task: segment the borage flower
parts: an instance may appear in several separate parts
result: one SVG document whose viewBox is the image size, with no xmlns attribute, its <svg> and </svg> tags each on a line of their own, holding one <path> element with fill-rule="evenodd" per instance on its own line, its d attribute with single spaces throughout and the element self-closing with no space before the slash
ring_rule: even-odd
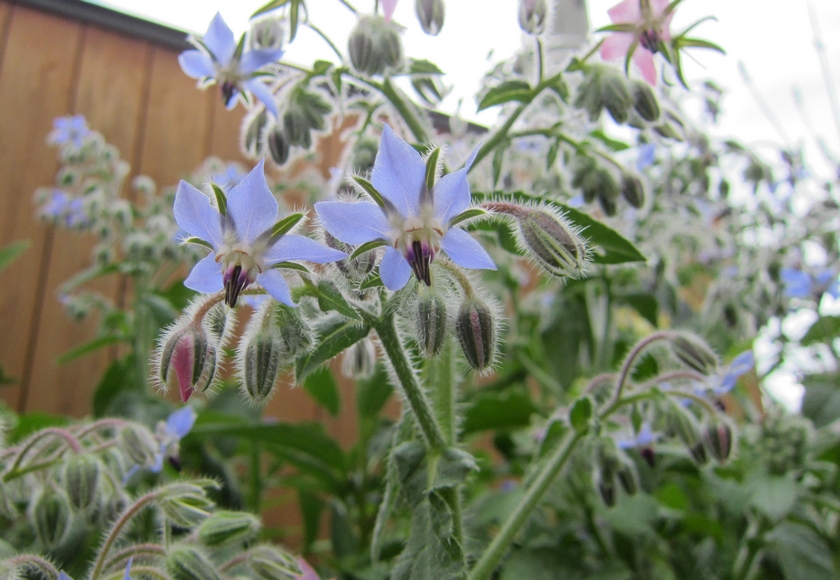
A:
<svg viewBox="0 0 840 580">
<path fill-rule="evenodd" d="M 396 136 L 386 123 L 369 184 L 361 178 L 354 178 L 378 203 L 332 201 L 315 203 L 315 209 L 325 229 L 340 241 L 355 245 L 379 241 L 387 247 L 380 265 L 380 279 L 389 290 L 398 290 L 406 284 L 413 270 L 418 279 L 427 285 L 431 285 L 430 265 L 438 251 L 443 250 L 453 262 L 465 268 L 496 269 L 495 264 L 481 245 L 462 229 L 453 227 L 463 220 L 472 200 L 466 175 L 475 157 L 475 151 L 462 169 L 446 175 L 434 183 L 439 150 L 434 151 L 426 162 L 411 145 Z"/>
<path fill-rule="evenodd" d="M 288 285 L 278 268 L 287 267 L 290 260 L 305 260 L 316 263 L 331 262 L 346 257 L 345 253 L 327 247 L 309 238 L 288 233 L 304 217 L 304 213 L 294 213 L 278 220 L 279 206 L 265 181 L 262 159 L 256 167 L 225 195 L 219 188 L 213 188 L 217 198 L 216 208 L 207 196 L 184 180 L 179 184 L 174 203 L 174 212 L 177 224 L 191 236 L 183 241 L 209 247 L 212 251 L 207 257 L 197 263 L 184 283 L 188 287 L 201 293 L 216 293 L 224 288 L 226 292 L 225 301 L 229 306 L 235 306 L 241 291 L 256 281 L 275 299 L 289 306 L 294 306 Z"/>
<path fill-rule="evenodd" d="M 615 437 L 615 441 L 619 448 L 626 450 L 633 449 L 637 449 L 645 461 L 653 468 L 655 464 L 655 455 L 653 446 L 659 438 L 659 434 L 653 432 L 649 424 L 645 422 L 638 433 L 633 435 L 623 435 Z"/>
<path fill-rule="evenodd" d="M 194 409 L 189 406 L 185 406 L 170 414 L 165 423 L 161 420 L 155 432 L 160 441 L 160 449 L 155 458 L 155 464 L 150 468 L 152 472 L 159 473 L 163 470 L 164 459 L 168 459 L 175 469 L 180 469 L 179 442 L 190 432 L 196 420 L 197 416 Z"/>
<path fill-rule="evenodd" d="M 82 147 L 85 138 L 91 134 L 91 130 L 88 127 L 84 115 L 74 115 L 76 116 L 59 117 L 53 120 L 53 124 L 54 130 L 48 135 L 48 140 L 52 143 L 59 145 L 70 143 L 78 148 Z"/>
<path fill-rule="evenodd" d="M 653 56 L 660 48 L 660 44 L 671 40 L 669 28 L 673 13 L 667 10 L 670 0 L 625 0 L 607 11 L 613 24 L 601 30 L 615 32 L 603 41 L 600 51 L 604 60 L 614 60 L 627 57 L 632 51 L 632 59 L 641 72 L 643 78 L 652 85 L 656 84 L 656 69 Z"/>
<path fill-rule="evenodd" d="M 785 288 L 785 294 L 790 298 L 810 299 L 826 293 L 836 299 L 840 296 L 840 283 L 835 272 L 830 269 L 823 269 L 817 272 L 813 276 L 804 271 L 792 268 L 783 268 L 780 275 Z"/>
<path fill-rule="evenodd" d="M 242 53 L 243 44 L 237 45 L 232 31 L 217 12 L 203 38 L 188 37 L 188 40 L 197 46 L 198 50 L 189 50 L 179 54 L 179 62 L 183 71 L 189 76 L 200 80 L 199 86 L 206 87 L 215 82 L 221 86 L 223 101 L 228 109 L 232 109 L 236 104 L 236 98 L 246 90 L 256 96 L 277 119 L 278 111 L 271 89 L 259 80 L 259 69 L 280 59 L 283 54 L 283 49 L 257 49 Z"/>
<path fill-rule="evenodd" d="M 739 378 L 754 369 L 755 365 L 755 359 L 752 350 L 748 350 L 741 353 L 734 358 L 720 378 L 712 386 L 713 392 L 717 395 L 722 395 L 732 390 L 736 385 Z"/>
</svg>

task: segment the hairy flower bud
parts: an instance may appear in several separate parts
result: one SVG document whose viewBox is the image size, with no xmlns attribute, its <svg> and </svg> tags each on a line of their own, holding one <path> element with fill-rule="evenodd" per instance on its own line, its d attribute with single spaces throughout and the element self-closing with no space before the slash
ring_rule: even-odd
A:
<svg viewBox="0 0 840 580">
<path fill-rule="evenodd" d="M 672 404 L 667 410 L 667 420 L 668 430 L 680 439 L 686 446 L 696 463 L 702 465 L 708 462 L 699 427 L 696 420 L 693 415 L 678 405 Z"/>
<path fill-rule="evenodd" d="M 424 354 L 428 357 L 433 357 L 439 353 L 444 343 L 446 337 L 447 319 L 446 305 L 442 297 L 432 291 L 424 291 L 418 296 L 417 311 L 417 340 Z"/>
<path fill-rule="evenodd" d="M 278 547 L 272 546 L 264 545 L 251 550 L 248 562 L 256 577 L 262 580 L 292 579 L 299 578 L 302 573 L 302 571 L 295 558 Z"/>
<path fill-rule="evenodd" d="M 375 369 L 376 361 L 376 350 L 373 341 L 368 338 L 365 338 L 346 350 L 343 357 L 341 369 L 344 376 L 355 379 L 366 379 L 371 377 Z"/>
<path fill-rule="evenodd" d="M 208 498 L 203 488 L 191 483 L 171 484 L 158 494 L 158 504 L 169 519 L 179 526 L 186 528 L 191 528 L 200 523 L 209 517 L 213 504 Z"/>
<path fill-rule="evenodd" d="M 197 325 L 187 322 L 186 324 L 173 326 L 161 339 L 156 353 L 157 361 L 157 381 L 165 391 L 177 383 L 182 401 L 186 402 L 195 391 L 204 392 L 211 386 L 216 375 L 217 365 L 217 349 L 216 342 L 205 330 L 202 325 Z"/>
<path fill-rule="evenodd" d="M 267 142 L 268 148 L 272 161 L 279 166 L 283 165 L 288 161 L 290 154 L 290 145 L 283 131 L 280 127 L 276 127 L 267 135 Z"/>
<path fill-rule="evenodd" d="M 493 362 L 497 337 L 493 313 L 488 305 L 475 298 L 470 298 L 461 305 L 456 320 L 456 333 L 463 352 L 470 366 L 476 370 L 482 371 L 488 368 Z"/>
<path fill-rule="evenodd" d="M 616 71 L 603 75 L 601 84 L 602 94 L 602 99 L 604 106 L 616 123 L 621 124 L 625 123 L 628 119 L 629 111 L 630 107 L 634 105 L 634 100 L 629 88 L 627 78 L 622 74 Z"/>
<path fill-rule="evenodd" d="M 672 338 L 671 343 L 672 349 L 677 358 L 685 365 L 698 372 L 705 375 L 711 375 L 716 372 L 718 365 L 717 357 L 708 345 L 700 338 L 690 334 L 684 333 L 680 333 Z"/>
<path fill-rule="evenodd" d="M 444 22 L 445 6 L 443 0 L 415 0 L 415 11 L 422 28 L 425 33 L 429 35 L 436 36 L 440 31 Z"/>
<path fill-rule="evenodd" d="M 64 494 L 50 485 L 46 485 L 35 497 L 30 506 L 29 519 L 40 542 L 47 548 L 52 548 L 61 543 L 70 527 L 71 511 L 67 498 Z"/>
<path fill-rule="evenodd" d="M 253 158 L 258 158 L 262 156 L 262 137 L 268 123 L 268 112 L 263 108 L 260 112 L 248 119 L 243 124 L 243 131 L 241 141 L 246 156 Z"/>
<path fill-rule="evenodd" d="M 623 172 L 621 183 L 621 194 L 630 205 L 636 208 L 640 208 L 644 205 L 645 197 L 645 192 L 643 184 L 639 176 L 629 172 Z"/>
<path fill-rule="evenodd" d="M 219 580 L 219 576 L 212 563 L 208 557 L 201 551 L 195 548 L 187 546 L 177 546 L 170 549 L 166 561 L 166 569 L 170 576 L 175 580 Z"/>
<path fill-rule="evenodd" d="M 521 29 L 527 33 L 535 35 L 541 34 L 544 30 L 547 11 L 547 5 L 546 0 L 520 0 L 519 6 L 518 19 Z"/>
<path fill-rule="evenodd" d="M 285 38 L 285 33 L 282 21 L 278 18 L 270 17 L 254 22 L 251 28 L 249 37 L 250 41 L 250 46 L 252 50 L 270 49 L 282 49 Z"/>
<path fill-rule="evenodd" d="M 272 396 L 282 365 L 286 360 L 286 353 L 277 332 L 273 329 L 266 329 L 245 338 L 244 346 L 240 344 L 239 371 L 243 392 L 252 403 L 263 404 Z"/>
<path fill-rule="evenodd" d="M 712 417 L 708 422 L 704 430 L 704 441 L 714 457 L 721 463 L 725 462 L 731 454 L 733 442 L 733 430 L 727 421 L 719 417 Z"/>
<path fill-rule="evenodd" d="M 649 122 L 654 122 L 658 120 L 660 116 L 660 110 L 657 99 L 648 83 L 636 80 L 632 82 L 633 107 L 642 119 Z"/>
<path fill-rule="evenodd" d="M 621 486 L 628 495 L 635 495 L 638 489 L 638 477 L 634 465 L 628 460 L 621 460 L 615 475 Z"/>
<path fill-rule="evenodd" d="M 227 543 L 244 542 L 254 539 L 260 528 L 260 519 L 251 513 L 220 510 L 214 513 L 201 524 L 198 530 L 198 536 L 202 543 L 208 546 L 216 546 Z"/>
<path fill-rule="evenodd" d="M 278 330 L 280 339 L 289 364 L 299 355 L 309 350 L 314 342 L 314 332 L 300 313 L 299 309 L 289 307 L 279 303 L 274 303 L 274 327 Z"/>
<path fill-rule="evenodd" d="M 614 477 L 609 479 L 600 477 L 596 479 L 596 486 L 604 504 L 608 507 L 613 507 L 616 502 L 616 493 Z"/>
<path fill-rule="evenodd" d="M 392 21 L 388 22 L 380 15 L 368 15 L 360 18 L 359 22 L 350 35 L 348 47 L 352 65 L 358 72 L 368 75 L 382 74 L 387 69 L 398 69 L 402 64 L 403 54 L 401 41 L 398 25 Z"/>
<path fill-rule="evenodd" d="M 85 511 L 96 503 L 99 478 L 100 464 L 93 455 L 79 454 L 71 457 L 65 465 L 63 481 L 71 506 L 78 511 Z"/>
<path fill-rule="evenodd" d="M 610 196 L 603 190 L 599 192 L 597 197 L 600 205 L 603 211 L 608 217 L 612 217 L 616 215 L 617 209 L 616 198 Z"/>
<path fill-rule="evenodd" d="M 150 466 L 154 464 L 159 450 L 159 444 L 149 429 L 139 424 L 130 424 L 120 431 L 119 440 L 120 447 L 132 462 L 141 466 Z"/>
<path fill-rule="evenodd" d="M 374 267 L 376 260 L 376 253 L 372 251 L 363 254 L 352 260 L 348 258 L 337 260 L 334 264 L 346 277 L 352 281 L 357 282 L 364 280 Z M 324 229 L 324 235 L 327 246 L 344 252 L 350 255 L 355 250 L 355 246 L 339 241 Z"/>
<path fill-rule="evenodd" d="M 569 276 L 575 277 L 581 274 L 586 267 L 587 253 L 586 247 L 578 229 L 573 226 L 561 215 L 547 208 L 525 209 L 518 217 L 520 236 L 523 247 L 547 273 L 559 277 Z"/>
</svg>

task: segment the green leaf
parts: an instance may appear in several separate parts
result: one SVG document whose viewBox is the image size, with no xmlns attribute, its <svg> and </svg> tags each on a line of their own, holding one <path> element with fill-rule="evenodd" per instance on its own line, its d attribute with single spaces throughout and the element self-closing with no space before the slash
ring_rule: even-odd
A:
<svg viewBox="0 0 840 580">
<path fill-rule="evenodd" d="M 318 367 L 365 337 L 369 334 L 370 327 L 366 325 L 360 325 L 340 316 L 332 316 L 322 321 L 317 328 L 319 339 L 315 348 L 298 358 L 296 365 L 296 378 L 299 382 Z"/>
<path fill-rule="evenodd" d="M 590 136 L 602 142 L 609 150 L 616 152 L 627 150 L 631 147 L 629 144 L 614 139 L 605 134 L 601 129 L 590 132 Z"/>
<path fill-rule="evenodd" d="M 438 66 L 428 60 L 418 59 L 409 59 L 409 74 L 439 75 L 445 74 Z"/>
<path fill-rule="evenodd" d="M 815 427 L 819 428 L 829 424 L 840 417 L 840 388 L 838 388 L 838 376 L 834 374 L 827 375 L 812 375 L 804 377 L 802 381 L 805 387 L 805 393 L 803 398 L 801 410 L 802 414 L 813 421 Z"/>
<path fill-rule="evenodd" d="M 619 299 L 626 303 L 634 309 L 645 319 L 651 323 L 654 327 L 658 327 L 658 301 L 654 295 L 646 293 L 634 293 L 619 296 Z"/>
<path fill-rule="evenodd" d="M 217 208 L 219 212 L 222 216 L 225 216 L 227 212 L 227 200 L 225 192 L 217 185 L 214 183 L 210 183 L 217 203 Z M 212 248 L 212 245 L 209 246 Z"/>
<path fill-rule="evenodd" d="M 361 316 L 357 311 L 346 299 L 335 284 L 328 280 L 323 279 L 319 281 L 317 288 L 318 290 L 318 303 L 322 311 L 329 311 L 333 310 L 338 312 L 344 316 L 361 321 Z"/>
<path fill-rule="evenodd" d="M 453 227 L 458 224 L 471 219 L 479 217 L 488 215 L 488 212 L 486 210 L 479 208 L 470 208 L 465 210 L 451 219 L 450 222 L 450 227 Z"/>
<path fill-rule="evenodd" d="M 392 570 L 390 576 L 390 580 L 463 580 L 465 566 L 463 549 L 453 535 L 454 526 L 451 512 L 445 501 L 438 494 L 434 493 L 413 506 L 409 537 L 406 546 Z"/>
<path fill-rule="evenodd" d="M 529 203 L 538 204 L 543 203 L 561 211 L 569 222 L 583 230 L 581 235 L 588 240 L 589 244 L 595 251 L 593 262 L 601 264 L 616 264 L 645 261 L 646 259 L 633 243 L 611 228 L 593 218 L 587 214 L 556 201 L 548 197 L 531 195 L 518 191 L 519 192 L 487 194 L 478 192 L 473 192 L 473 199 L 480 202 L 491 199 L 516 203 Z"/>
<path fill-rule="evenodd" d="M 498 184 L 503 166 L 504 155 L 510 143 L 510 139 L 506 139 L 497 147 L 494 153 L 492 161 L 493 183 L 494 188 Z"/>
<path fill-rule="evenodd" d="M 381 207 L 385 207 L 385 201 L 382 196 L 369 181 L 361 177 L 357 176 L 353 176 L 352 179 L 372 198 L 375 203 Z"/>
<path fill-rule="evenodd" d="M 467 403 L 464 414 L 463 430 L 465 434 L 479 431 L 495 429 L 508 429 L 529 426 L 532 415 L 538 411 L 528 394 L 520 391 L 509 390 L 505 392 L 489 392 L 481 393 Z"/>
<path fill-rule="evenodd" d="M 823 315 L 814 322 L 800 341 L 803 346 L 808 346 L 817 343 L 828 343 L 832 341 L 840 335 L 840 316 Z"/>
<path fill-rule="evenodd" d="M 9 431 L 8 440 L 9 443 L 15 443 L 42 429 L 53 427 L 64 427 L 70 423 L 70 419 L 60 415 L 54 415 L 38 411 L 18 415 L 16 425 Z"/>
<path fill-rule="evenodd" d="M 775 476 L 763 474 L 756 474 L 747 484 L 752 493 L 750 504 L 763 513 L 772 521 L 777 521 L 784 517 L 793 507 L 796 501 L 798 494 L 796 483 L 787 477 Z"/>
<path fill-rule="evenodd" d="M 352 253 L 348 259 L 350 261 L 354 260 L 360 256 L 368 252 L 376 249 L 383 246 L 387 243 L 385 240 L 378 239 L 363 243 L 356 248 Z"/>
<path fill-rule="evenodd" d="M 299 503 L 303 521 L 304 533 L 304 546 L 306 552 L 318 538 L 320 530 L 320 521 L 324 506 L 323 500 L 317 495 L 305 489 L 298 488 L 298 495 Z"/>
<path fill-rule="evenodd" d="M 838 576 L 838 570 L 834 564 L 832 554 L 823 538 L 808 526 L 786 521 L 779 525 L 765 536 L 768 546 L 767 554 L 778 562 L 784 573 L 784 577 L 790 579 L 825 580 L 836 580 Z"/>
<path fill-rule="evenodd" d="M 305 214 L 301 212 L 294 212 L 281 219 L 272 227 L 271 238 L 274 239 L 278 238 L 287 233 L 305 217 Z"/>
<path fill-rule="evenodd" d="M 333 416 L 337 416 L 340 410 L 341 403 L 337 384 L 333 375 L 329 368 L 322 367 L 309 374 L 306 378 L 303 384 L 303 388 L 323 407 Z"/>
<path fill-rule="evenodd" d="M 618 503 L 613 508 L 604 510 L 602 516 L 615 530 L 629 537 L 639 537 L 650 536 L 654 533 L 651 525 L 657 520 L 658 502 L 652 497 L 643 493 L 639 493 L 633 496 L 622 496 Z"/>
<path fill-rule="evenodd" d="M 27 249 L 30 247 L 31 243 L 27 240 L 21 240 L 10 244 L 0 248 L 0 273 L 4 270 Z"/>
<path fill-rule="evenodd" d="M 528 103 L 534 98 L 534 92 L 529 83 L 519 80 L 510 80 L 504 82 L 488 91 L 481 100 L 478 107 L 479 112 L 487 108 L 513 101 L 524 103 Z"/>
<path fill-rule="evenodd" d="M 145 389 L 141 381 L 138 377 L 137 365 L 133 354 L 126 357 L 113 361 L 106 371 L 95 390 L 92 404 L 94 417 L 99 418 L 115 414 L 116 402 L 122 399 L 122 395 L 126 393 L 145 393 Z"/>
<path fill-rule="evenodd" d="M 383 365 L 378 365 L 373 375 L 368 379 L 356 381 L 356 406 L 360 417 L 367 418 L 376 417 L 384 407 L 393 392 L 393 388 L 388 379 L 387 373 Z"/>
<path fill-rule="evenodd" d="M 57 364 L 64 364 L 94 352 L 102 348 L 124 341 L 124 337 L 113 335 L 105 335 L 93 339 L 69 350 L 57 357 Z"/>
<path fill-rule="evenodd" d="M 579 399 L 574 403 L 570 412 L 570 423 L 577 433 L 585 433 L 588 429 L 590 420 L 592 416 L 592 402 L 587 396 Z"/>
<path fill-rule="evenodd" d="M 472 455 L 465 451 L 454 448 L 447 448 L 442 455 L 435 463 L 435 472 L 432 478 L 432 489 L 452 488 L 461 485 L 466 479 L 469 473 L 478 469 L 475 459 Z"/>
</svg>

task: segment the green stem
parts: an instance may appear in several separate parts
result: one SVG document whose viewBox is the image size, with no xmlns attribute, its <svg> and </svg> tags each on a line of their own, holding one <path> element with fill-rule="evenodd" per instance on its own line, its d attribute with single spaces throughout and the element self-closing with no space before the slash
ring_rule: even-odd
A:
<svg viewBox="0 0 840 580">
<path fill-rule="evenodd" d="M 123 527 L 127 524 L 129 520 L 148 504 L 157 498 L 157 491 L 146 494 L 140 497 L 137 501 L 124 511 L 120 517 L 115 523 L 108 535 L 98 555 L 93 572 L 89 580 L 97 580 L 104 569 L 105 560 L 109 551 L 118 538 Z M 168 530 L 169 526 L 167 523 L 166 527 Z"/>
<path fill-rule="evenodd" d="M 499 143 L 505 139 L 509 130 L 518 118 L 524 111 L 527 105 L 523 104 L 515 109 L 504 123 L 488 141 L 481 146 L 470 169 L 470 171 L 477 167 L 482 159 L 492 152 Z"/>
<path fill-rule="evenodd" d="M 338 57 L 339 61 L 343 63 L 344 58 L 341 52 L 328 36 L 319 28 L 315 25 L 309 22 L 304 23 L 325 41 Z"/>
<path fill-rule="evenodd" d="M 446 448 L 446 439 L 436 418 L 425 392 L 419 383 L 414 369 L 410 362 L 398 335 L 393 318 L 386 314 L 384 318 L 371 320 L 371 324 L 376 331 L 385 352 L 390 361 L 402 389 L 404 398 L 408 403 L 426 442 L 429 448 L 440 451 Z"/>
<path fill-rule="evenodd" d="M 357 14 L 357 10 L 350 3 L 345 0 L 337 0 L 348 9 L 355 15 Z"/>
<path fill-rule="evenodd" d="M 12 570 L 18 567 L 26 567 L 47 573 L 52 578 L 57 578 L 59 575 L 59 571 L 55 568 L 51 562 L 40 556 L 33 554 L 23 554 L 5 561 L 11 566 Z"/>
<path fill-rule="evenodd" d="M 584 436 L 583 432 L 570 431 L 565 437 L 548 459 L 518 505 L 469 574 L 466 580 L 488 580 L 521 527 L 541 500 L 543 495 L 565 464 L 578 441 Z"/>
<path fill-rule="evenodd" d="M 543 55 L 542 44 L 541 40 L 539 36 L 535 36 L 536 45 L 535 56 L 537 68 L 537 83 L 539 84 L 543 82 L 543 74 L 544 76 L 543 67 Z"/>
<path fill-rule="evenodd" d="M 626 381 L 633 367 L 633 364 L 640 354 L 651 344 L 657 341 L 671 338 L 673 333 L 662 331 L 651 334 L 637 343 L 628 355 L 623 364 L 615 385 L 615 390 L 612 399 L 612 403 L 618 402 L 620 398 Z"/>
<path fill-rule="evenodd" d="M 416 140 L 421 143 L 428 143 L 430 140 L 422 124 L 391 82 L 387 76 L 378 87 L 381 92 L 397 110 L 412 132 Z"/>
<path fill-rule="evenodd" d="M 40 431 L 37 435 L 33 436 L 19 452 L 11 468 L 8 473 L 4 475 L 3 480 L 5 482 L 15 477 L 18 470 L 27 452 L 33 448 L 35 444 L 44 438 L 50 436 L 58 437 L 64 440 L 69 448 L 75 453 L 80 453 L 82 450 L 82 446 L 75 436 L 69 431 L 61 428 L 47 428 Z"/>
</svg>

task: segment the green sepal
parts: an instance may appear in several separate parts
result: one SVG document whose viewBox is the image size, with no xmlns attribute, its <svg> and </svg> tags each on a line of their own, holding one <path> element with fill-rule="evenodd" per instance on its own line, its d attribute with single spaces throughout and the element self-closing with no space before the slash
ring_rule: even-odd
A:
<svg viewBox="0 0 840 580">
<path fill-rule="evenodd" d="M 183 245 L 189 244 L 202 246 L 210 249 L 214 250 L 213 244 L 195 236 L 190 236 L 190 237 L 183 239 L 181 243 Z"/>
<path fill-rule="evenodd" d="M 451 228 L 458 224 L 471 219 L 483 216 L 488 215 L 487 211 L 481 208 L 473 207 L 465 210 L 451 219 L 449 225 Z"/>
<path fill-rule="evenodd" d="M 387 244 L 386 240 L 376 239 L 378 240 L 373 240 L 360 245 L 354 250 L 348 259 L 348 261 L 352 261 L 364 254 L 370 251 L 374 250 Z"/>
<path fill-rule="evenodd" d="M 378 273 L 360 283 L 359 290 L 364 290 L 379 287 L 383 287 L 384 285 Z"/>
<path fill-rule="evenodd" d="M 636 25 L 631 23 L 618 23 L 605 26 L 598 29 L 594 32 L 623 32 L 621 33 L 635 32 L 636 29 Z"/>
<path fill-rule="evenodd" d="M 353 176 L 352 179 L 372 198 L 375 203 L 381 207 L 385 208 L 385 201 L 381 194 L 377 191 L 371 183 L 367 180 L 358 176 Z"/>
<path fill-rule="evenodd" d="M 441 149 L 438 147 L 431 152 L 426 161 L 425 185 L 428 191 L 432 191 L 435 183 L 438 161 L 440 155 Z"/>
<path fill-rule="evenodd" d="M 286 234 L 300 222 L 305 216 L 305 214 L 301 212 L 295 212 L 278 221 L 273 227 L 271 231 L 271 239 L 276 239 Z"/>
<path fill-rule="evenodd" d="M 286 269 L 298 271 L 304 273 L 311 274 L 311 272 L 308 268 L 301 264 L 295 262 L 285 261 L 281 261 L 271 266 L 272 269 Z"/>
<path fill-rule="evenodd" d="M 219 186 L 214 183 L 211 183 L 211 187 L 215 196 L 217 204 L 217 208 L 219 212 L 223 217 L 226 216 L 227 210 L 227 201 L 225 192 Z"/>
<path fill-rule="evenodd" d="M 240 38 L 238 43 L 234 54 L 233 59 L 240 60 L 244 49 L 245 36 L 244 32 L 240 37 Z"/>
</svg>

